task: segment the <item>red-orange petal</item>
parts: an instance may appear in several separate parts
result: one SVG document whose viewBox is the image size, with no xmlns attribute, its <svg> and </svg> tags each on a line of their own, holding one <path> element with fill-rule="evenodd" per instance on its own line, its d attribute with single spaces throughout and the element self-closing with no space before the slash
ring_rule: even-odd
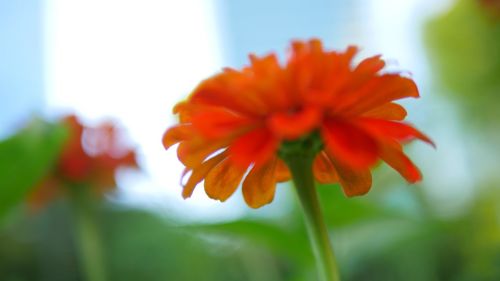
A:
<svg viewBox="0 0 500 281">
<path fill-rule="evenodd" d="M 325 184 L 330 183 L 335 183 L 339 181 L 339 178 L 336 170 L 326 153 L 327 152 L 321 151 L 316 157 L 313 164 L 313 168 L 314 176 L 318 182 Z"/>
<path fill-rule="evenodd" d="M 431 139 L 410 125 L 400 122 L 379 119 L 371 118 L 362 118 L 357 121 L 357 123 L 371 133 L 379 138 L 386 139 L 393 139 L 399 141 L 410 141 L 414 139 L 419 139 L 435 147 L 435 145 Z"/>
<path fill-rule="evenodd" d="M 411 183 L 415 183 L 421 180 L 422 176 L 418 168 L 414 164 L 403 152 L 400 144 L 396 143 L 391 144 L 387 143 L 382 145 L 380 156 L 382 160 L 386 162 L 390 166 L 400 173 L 407 181 Z"/>
<path fill-rule="evenodd" d="M 402 77 L 397 74 L 387 74 L 379 78 L 381 79 L 380 83 L 376 89 L 376 91 L 372 93 L 368 93 L 361 101 L 360 99 L 360 104 L 356 106 L 359 113 L 360 112 L 365 112 L 372 109 L 380 106 L 386 103 L 396 100 L 408 97 L 419 98 L 419 92 L 417 87 L 414 81 L 410 78 Z"/>
<path fill-rule="evenodd" d="M 197 184 L 201 182 L 213 168 L 226 158 L 226 153 L 221 153 L 215 156 L 204 162 L 197 167 L 193 169 L 191 174 L 187 182 L 183 187 L 182 194 L 183 198 L 187 198 L 191 196 Z M 185 170 L 184 174 L 190 170 Z"/>
<path fill-rule="evenodd" d="M 387 103 L 383 105 L 373 109 L 367 112 L 363 113 L 363 117 L 383 119 L 401 121 L 405 119 L 407 115 L 407 110 L 406 112 L 405 108 L 398 104 L 394 103 Z"/>
<path fill-rule="evenodd" d="M 258 208 L 273 201 L 276 185 L 275 169 L 276 163 L 276 159 L 270 161 L 259 167 L 253 167 L 243 182 L 242 189 L 243 194 L 245 201 L 250 207 L 254 208 Z"/>
<path fill-rule="evenodd" d="M 210 110 L 205 110 L 192 116 L 192 123 L 194 128 L 204 137 L 208 139 L 221 138 L 226 138 L 236 134 L 247 128 L 252 124 L 252 120 L 250 119 L 221 108 L 214 108 Z"/>
<path fill-rule="evenodd" d="M 278 148 L 279 142 L 267 128 L 260 128 L 251 131 L 237 138 L 229 147 L 229 153 L 233 162 L 240 167 L 248 167 L 253 163 L 257 166 L 264 164 L 272 158 Z"/>
<path fill-rule="evenodd" d="M 313 106 L 307 106 L 294 113 L 282 112 L 278 112 L 272 115 L 268 120 L 268 125 L 275 135 L 282 138 L 287 139 L 295 139 L 305 135 L 318 126 L 320 120 L 322 116 L 321 110 L 317 107 Z"/>
<path fill-rule="evenodd" d="M 165 148 L 166 149 L 170 148 L 171 146 L 175 144 L 193 137 L 192 127 L 193 126 L 184 124 L 181 124 L 170 128 L 164 133 L 162 141 Z"/>
<path fill-rule="evenodd" d="M 285 182 L 290 180 L 291 178 L 291 174 L 289 170 L 287 165 L 285 164 L 283 160 L 279 159 L 277 159 L 275 170 L 275 176 L 276 182 Z"/>
<path fill-rule="evenodd" d="M 363 130 L 353 125 L 337 120 L 329 120 L 324 123 L 321 132 L 326 146 L 326 150 L 337 158 L 342 163 L 354 169 L 363 169 L 368 168 L 376 162 L 378 156 L 377 145 L 373 138 Z"/>
<path fill-rule="evenodd" d="M 190 97 L 190 102 L 194 104 L 198 104 L 223 107 L 229 110 L 237 112 L 240 114 L 250 116 L 259 116 L 266 113 L 267 109 L 266 105 L 261 98 L 252 93 L 248 93 L 248 86 L 251 80 L 249 76 L 243 72 L 232 70 L 225 70 L 225 71 L 206 80 L 200 84 Z"/>
<path fill-rule="evenodd" d="M 207 175 L 204 183 L 205 191 L 210 198 L 214 199 L 219 200 L 223 202 L 229 198 L 235 191 L 239 185 L 246 171 L 247 170 L 236 166 L 227 158 L 220 162 L 213 168 L 210 171 Z"/>
<path fill-rule="evenodd" d="M 403 98 L 412 97 L 416 98 L 419 97 L 418 89 L 415 83 L 412 79 L 400 76 L 399 74 L 387 74 L 375 77 L 370 80 L 362 87 L 354 93 L 350 93 L 350 97 L 345 97 L 345 100 L 341 102 L 335 107 L 337 111 L 341 111 L 345 114 L 354 115 L 361 114 L 390 102 Z"/>
<path fill-rule="evenodd" d="M 200 139 L 192 139 L 194 140 L 184 141 L 179 144 L 177 151 L 177 155 L 179 159 L 186 167 L 193 168 L 200 164 L 209 156 L 214 153 L 218 150 L 223 148 L 227 146 L 228 141 L 224 139 L 219 141 L 208 142 L 204 140 Z"/>
<path fill-rule="evenodd" d="M 336 160 L 330 156 L 330 160 L 331 160 L 338 174 L 340 183 L 346 196 L 350 197 L 363 195 L 367 193 L 370 189 L 372 184 L 372 180 L 371 173 L 369 169 L 355 170 L 347 166 Z"/>
</svg>

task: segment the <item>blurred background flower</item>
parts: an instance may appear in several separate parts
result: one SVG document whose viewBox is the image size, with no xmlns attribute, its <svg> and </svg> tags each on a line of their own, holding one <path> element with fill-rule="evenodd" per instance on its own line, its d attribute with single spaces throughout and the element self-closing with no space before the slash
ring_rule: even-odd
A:
<svg viewBox="0 0 500 281">
<path fill-rule="evenodd" d="M 110 117 L 121 122 L 137 147 L 137 160 L 144 173 L 119 171 L 116 176 L 117 188 L 94 206 L 95 224 L 99 231 L 108 280 L 315 280 L 315 271 L 296 201 L 289 188 L 277 188 L 276 203 L 251 212 L 237 193 L 224 205 L 207 199 L 202 190 L 185 202 L 181 197 L 178 176 L 183 170 L 175 158 L 175 150 L 164 152 L 160 135 L 175 121 L 169 109 L 199 82 L 224 66 L 241 67 L 250 51 L 260 55 L 273 50 L 282 56 L 290 39 L 322 38 L 326 45 L 336 49 L 355 44 L 363 47 L 361 57 L 382 53 L 392 69 L 410 72 L 420 89 L 421 101 L 404 104 L 409 113 L 408 120 L 433 137 L 439 148 L 436 152 L 420 144 L 413 145 L 408 152 L 426 177 L 418 186 L 409 186 L 399 180 L 395 172 L 382 165 L 374 173 L 375 188 L 364 198 L 346 199 L 338 186 L 322 185 L 319 190 L 344 280 L 500 280 L 500 181 L 497 156 L 500 152 L 500 136 L 497 130 L 499 93 L 499 24 L 494 1 L 466 0 L 410 0 L 216 1 L 190 0 L 186 1 L 50 0 L 0 1 L 0 280 L 82 280 L 84 273 L 80 263 L 71 204 L 65 200 L 58 200 L 35 215 L 28 214 L 24 202 L 36 184 L 47 176 L 61 154 L 66 135 L 65 128 L 52 121 L 74 111 L 87 126 L 95 127 L 95 121 Z M 35 112 L 50 121 L 31 120 Z"/>
</svg>

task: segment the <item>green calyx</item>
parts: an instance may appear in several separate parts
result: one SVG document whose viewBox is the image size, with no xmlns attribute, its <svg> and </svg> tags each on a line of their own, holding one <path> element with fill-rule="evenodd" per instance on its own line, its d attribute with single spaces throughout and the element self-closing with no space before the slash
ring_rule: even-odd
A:
<svg viewBox="0 0 500 281">
<path fill-rule="evenodd" d="M 283 141 L 278 151 L 279 157 L 286 161 L 292 157 L 305 157 L 312 158 L 323 149 L 324 145 L 321 137 L 319 131 L 313 131 L 312 133 L 301 138 L 294 140 L 289 140 Z"/>
</svg>

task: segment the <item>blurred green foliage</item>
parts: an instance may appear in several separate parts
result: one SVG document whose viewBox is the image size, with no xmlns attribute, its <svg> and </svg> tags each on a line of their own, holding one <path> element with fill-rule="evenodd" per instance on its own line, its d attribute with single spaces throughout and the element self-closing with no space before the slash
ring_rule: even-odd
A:
<svg viewBox="0 0 500 281">
<path fill-rule="evenodd" d="M 500 116 L 497 106 L 500 99 L 500 18 L 494 16 L 495 11 L 487 10 L 495 8 L 493 3 L 491 7 L 480 3 L 487 1 L 471 0 L 458 0 L 451 10 L 429 22 L 426 29 L 426 37 L 432 70 L 444 87 L 451 95 L 452 99 L 461 102 L 460 106 L 468 113 L 466 117 L 496 126 L 496 121 Z"/>
<path fill-rule="evenodd" d="M 7 139 L 0 141 L 0 188 L 1 192 L 0 201 L 0 218 L 12 207 L 25 199 L 28 193 L 47 173 L 50 170 L 59 154 L 61 146 L 65 139 L 66 135 L 66 130 L 61 126 L 49 123 L 36 119 L 25 128 L 15 135 Z"/>
<path fill-rule="evenodd" d="M 231 222 L 185 225 L 171 218 L 102 201 L 96 201 L 93 209 L 102 236 L 103 248 L 109 280 L 170 280 L 174 281 L 193 280 L 287 280 L 291 281 L 316 280 L 314 260 L 309 247 L 300 212 L 297 208 L 284 217 L 263 219 L 245 218 Z M 492 189 L 472 200 L 472 204 L 460 214 L 450 217 L 442 217 L 425 206 L 425 200 L 417 200 L 419 207 L 416 212 L 408 212 L 398 207 L 389 207 L 385 204 L 380 204 L 380 198 L 374 197 L 347 200 L 337 186 L 321 186 L 320 191 L 324 206 L 342 201 L 342 209 L 337 209 L 334 216 L 331 209 L 326 211 L 327 215 L 341 218 L 342 223 L 329 221 L 333 241 L 342 270 L 343 280 L 407 280 L 411 281 L 434 280 L 466 281 L 471 280 L 500 280 L 500 215 L 499 193 Z M 75 224 L 71 206 L 68 201 L 62 199 L 39 214 L 26 215 L 20 210 L 12 214 L 0 233 L 0 280 L 83 280 L 74 234 Z M 414 197 L 413 187 L 407 187 L 405 196 Z M 386 212 L 392 212 L 393 216 L 386 216 Z M 369 209 L 375 212 L 364 212 Z"/>
</svg>

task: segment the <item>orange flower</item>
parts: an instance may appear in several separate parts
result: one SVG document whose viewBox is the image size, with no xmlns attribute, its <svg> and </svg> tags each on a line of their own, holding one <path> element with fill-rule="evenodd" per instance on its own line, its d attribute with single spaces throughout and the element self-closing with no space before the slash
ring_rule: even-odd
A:
<svg viewBox="0 0 500 281">
<path fill-rule="evenodd" d="M 411 183 L 419 181 L 421 177 L 419 170 L 402 151 L 402 143 L 416 138 L 432 144 L 431 140 L 408 124 L 401 122 L 406 116 L 405 109 L 392 101 L 403 98 L 419 96 L 416 85 L 411 79 L 398 74 L 380 73 L 386 63 L 377 56 L 365 59 L 353 68 L 352 60 L 357 52 L 357 47 L 349 47 L 345 52 L 324 51 L 321 41 L 314 39 L 307 42 L 296 41 L 292 43 L 290 55 L 285 65 L 281 65 L 274 53 L 260 58 L 250 54 L 250 65 L 240 70 L 226 69 L 202 82 L 186 100 L 176 105 L 173 112 L 179 114 L 180 124 L 168 129 L 163 138 L 163 143 L 166 148 L 178 143 L 178 158 L 186 166 L 184 174 L 191 173 L 183 188 L 183 197 L 190 197 L 197 184 L 204 180 L 205 190 L 209 197 L 223 201 L 233 194 L 241 182 L 244 199 L 250 207 L 257 208 L 272 201 L 274 196 L 276 183 L 289 180 L 290 176 L 288 169 L 278 154 L 284 143 L 317 135 L 320 140 L 322 149 L 315 158 L 313 169 L 317 181 L 323 183 L 340 183 L 347 196 L 362 195 L 369 191 L 371 184 L 370 168 L 381 158 Z"/>
<path fill-rule="evenodd" d="M 58 161 L 48 176 L 34 190 L 29 199 L 30 205 L 36 208 L 40 207 L 61 193 L 66 191 L 61 186 L 75 186 L 83 184 L 89 185 L 95 193 L 102 194 L 116 186 L 115 177 L 115 172 L 120 166 L 137 167 L 135 155 L 134 151 L 122 145 L 117 129 L 110 123 L 105 123 L 96 128 L 83 126 L 76 116 L 71 115 L 63 119 L 62 122 L 67 128 L 68 132 L 68 137 L 63 147 Z"/>
</svg>

